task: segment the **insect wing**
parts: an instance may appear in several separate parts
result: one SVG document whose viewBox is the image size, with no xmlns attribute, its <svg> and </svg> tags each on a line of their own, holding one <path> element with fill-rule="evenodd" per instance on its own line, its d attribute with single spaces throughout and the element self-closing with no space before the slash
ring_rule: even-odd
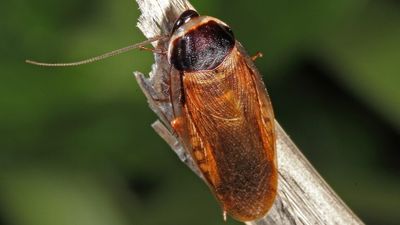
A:
<svg viewBox="0 0 400 225">
<path fill-rule="evenodd" d="M 275 146 L 274 118 L 270 101 L 261 79 L 251 60 L 238 44 L 220 66 L 213 70 L 188 73 L 184 73 L 182 82 L 184 99 L 182 113 L 184 124 L 189 134 L 185 139 L 191 154 L 209 185 L 225 211 L 233 217 L 242 221 L 254 220 L 265 214 L 271 206 L 276 194 L 277 178 Z"/>
</svg>

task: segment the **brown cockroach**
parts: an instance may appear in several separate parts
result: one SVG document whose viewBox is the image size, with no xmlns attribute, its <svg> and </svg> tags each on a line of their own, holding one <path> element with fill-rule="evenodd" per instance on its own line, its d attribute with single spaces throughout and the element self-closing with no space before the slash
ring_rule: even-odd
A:
<svg viewBox="0 0 400 225">
<path fill-rule="evenodd" d="M 152 38 L 144 42 L 105 54 L 91 59 L 73 63 L 62 63 L 52 64 L 27 61 L 29 63 L 45 66 L 71 66 L 83 64 L 99 60 L 135 48 L 143 48 L 146 44 L 163 39 L 168 39 L 168 47 L 167 56 L 170 67 L 170 90 L 169 99 L 172 105 L 174 119 L 171 125 L 177 137 L 191 156 L 201 172 L 210 188 L 222 207 L 223 211 L 239 221 L 249 221 L 258 219 L 265 215 L 273 204 L 277 191 L 276 137 L 274 125 L 274 116 L 271 102 L 261 77 L 253 62 L 253 58 L 249 57 L 240 43 L 236 40 L 230 27 L 218 19 L 208 16 L 200 16 L 195 10 L 185 10 L 175 22 L 170 35 Z"/>
<path fill-rule="evenodd" d="M 171 73 L 171 80 L 180 80 L 180 85 L 171 85 L 181 87 L 180 96 L 170 96 L 173 103 L 175 118 L 172 123 L 173 128 L 190 153 L 225 212 L 240 221 L 248 221 L 258 219 L 264 215 L 273 204 L 277 190 L 277 172 L 275 142 L 274 116 L 270 100 L 260 75 L 252 61 L 239 42 L 235 40 L 233 33 L 230 27 L 223 22 L 215 18 L 207 16 L 200 16 L 196 11 L 186 10 L 175 23 L 168 47 L 168 60 L 173 67 Z M 172 79 L 175 75 L 181 79 Z M 177 92 L 171 91 L 172 95 Z"/>
</svg>

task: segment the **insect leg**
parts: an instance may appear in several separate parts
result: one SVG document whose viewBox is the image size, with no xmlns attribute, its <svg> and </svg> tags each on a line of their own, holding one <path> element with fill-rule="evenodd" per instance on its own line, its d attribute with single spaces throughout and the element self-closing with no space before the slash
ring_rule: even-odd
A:
<svg viewBox="0 0 400 225">
<path fill-rule="evenodd" d="M 263 57 L 263 54 L 260 52 L 258 52 L 253 56 L 250 58 L 252 59 L 250 60 L 255 61 L 259 58 Z"/>
<path fill-rule="evenodd" d="M 157 49 L 149 48 L 142 46 L 140 46 L 139 49 L 141 50 L 150 51 L 156 54 L 166 55 L 167 53 L 167 51 L 161 49 Z"/>
<path fill-rule="evenodd" d="M 171 66 L 169 84 L 169 97 L 171 104 L 172 108 L 173 116 L 174 119 L 171 121 L 171 125 L 174 130 L 178 135 L 182 135 L 182 132 L 184 132 L 184 118 L 182 117 L 183 93 L 182 76 L 179 71 L 175 70 L 174 71 Z"/>
</svg>

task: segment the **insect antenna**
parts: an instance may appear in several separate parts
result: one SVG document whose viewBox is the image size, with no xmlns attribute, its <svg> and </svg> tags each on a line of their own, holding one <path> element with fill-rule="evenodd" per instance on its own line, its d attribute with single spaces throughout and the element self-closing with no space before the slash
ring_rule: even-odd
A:
<svg viewBox="0 0 400 225">
<path fill-rule="evenodd" d="M 111 57 L 139 48 L 142 49 L 147 45 L 153 42 L 166 39 L 170 37 L 163 35 L 159 35 L 161 36 L 156 36 L 148 39 L 148 40 L 138 43 L 119 49 L 97 56 L 87 59 L 81 61 L 66 63 L 48 63 L 29 60 L 24 61 L 29 64 L 40 66 L 49 67 L 64 67 L 77 66 L 91 63 L 105 59 Z"/>
</svg>

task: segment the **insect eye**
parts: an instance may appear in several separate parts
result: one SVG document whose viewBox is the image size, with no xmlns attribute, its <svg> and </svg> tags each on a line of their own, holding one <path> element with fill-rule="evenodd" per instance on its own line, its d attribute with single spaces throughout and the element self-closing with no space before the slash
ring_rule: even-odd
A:
<svg viewBox="0 0 400 225">
<path fill-rule="evenodd" d="M 184 24 L 188 22 L 191 19 L 195 17 L 198 17 L 199 15 L 196 11 L 192 10 L 185 10 L 176 21 L 174 25 L 171 33 L 173 33 L 180 27 Z"/>
</svg>

